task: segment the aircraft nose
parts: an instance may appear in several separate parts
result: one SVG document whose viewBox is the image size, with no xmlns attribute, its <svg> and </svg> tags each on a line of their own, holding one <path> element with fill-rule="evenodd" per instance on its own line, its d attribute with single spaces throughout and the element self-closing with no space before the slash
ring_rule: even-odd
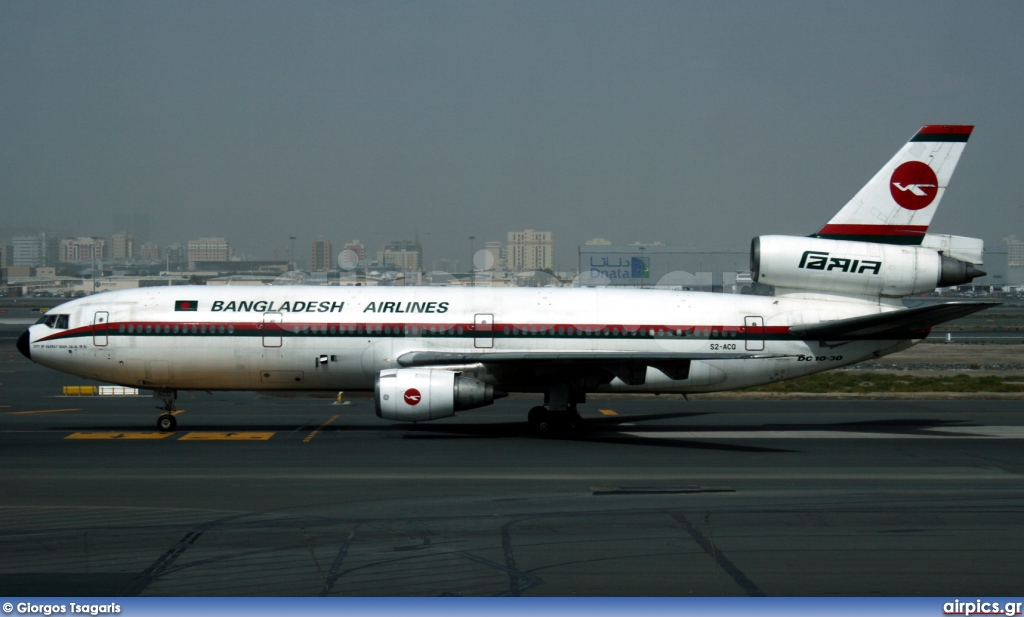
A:
<svg viewBox="0 0 1024 617">
<path fill-rule="evenodd" d="M 18 350 L 27 358 L 31 360 L 30 337 L 29 331 L 27 329 L 18 339 L 16 345 Z"/>
</svg>

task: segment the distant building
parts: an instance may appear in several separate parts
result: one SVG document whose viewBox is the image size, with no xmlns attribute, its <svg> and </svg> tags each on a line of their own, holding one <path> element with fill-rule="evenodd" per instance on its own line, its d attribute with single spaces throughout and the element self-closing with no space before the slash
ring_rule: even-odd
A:
<svg viewBox="0 0 1024 617">
<path fill-rule="evenodd" d="M 120 232 L 113 235 L 111 239 L 111 257 L 116 260 L 127 260 L 134 259 L 135 255 L 135 236 L 127 232 Z"/>
<path fill-rule="evenodd" d="M 732 248 L 724 247 L 703 250 L 680 246 L 669 246 L 658 244 L 634 244 L 625 246 L 585 245 L 579 247 L 579 285 L 586 287 L 623 286 L 735 293 L 743 291 L 742 279 L 749 280 L 749 251 L 741 247 Z"/>
<path fill-rule="evenodd" d="M 321 272 L 329 270 L 335 266 L 333 256 L 333 251 L 331 242 L 322 236 L 319 236 L 311 242 L 311 249 L 310 270 L 314 272 Z"/>
<path fill-rule="evenodd" d="M 507 267 L 514 271 L 553 269 L 553 237 L 552 232 L 541 232 L 531 229 L 526 229 L 522 231 L 508 233 L 507 252 Z"/>
<path fill-rule="evenodd" d="M 488 241 L 485 244 L 484 250 L 490 255 L 486 260 L 490 263 L 484 264 L 474 264 L 476 270 L 506 270 L 506 261 L 505 250 L 500 241 Z"/>
<path fill-rule="evenodd" d="M 250 274 L 268 274 L 276 276 L 289 272 L 290 262 L 273 260 L 251 261 L 234 260 L 216 261 L 200 261 L 194 261 L 192 270 L 198 275 L 201 271 L 211 275 Z"/>
<path fill-rule="evenodd" d="M 187 256 L 190 271 L 195 269 L 195 263 L 199 261 L 212 262 L 224 262 L 229 260 L 231 256 L 231 251 L 227 240 L 222 237 L 213 237 L 209 238 L 201 238 L 197 240 L 192 240 L 188 241 Z"/>
<path fill-rule="evenodd" d="M 172 243 L 165 248 L 164 253 L 164 259 L 167 264 L 181 266 L 187 262 L 186 248 L 178 243 Z"/>
<path fill-rule="evenodd" d="M 159 261 L 161 258 L 160 248 L 158 244 L 151 242 L 146 242 L 139 247 L 139 258 L 143 260 L 152 261 Z"/>
<path fill-rule="evenodd" d="M 603 238 L 598 237 L 587 241 L 583 244 L 586 246 L 611 246 L 612 242 L 607 240 Z"/>
<path fill-rule="evenodd" d="M 0 242 L 0 268 L 5 268 L 12 265 L 13 255 L 13 246 L 8 242 Z"/>
<path fill-rule="evenodd" d="M 96 237 L 77 237 L 75 238 L 66 238 L 61 241 L 59 259 L 63 262 L 73 262 L 99 260 L 109 256 L 109 247 L 106 238 Z"/>
<path fill-rule="evenodd" d="M 366 255 L 366 251 L 365 246 L 357 239 L 355 239 L 344 246 L 343 250 L 351 250 L 356 254 L 360 263 L 364 262 Z"/>
<path fill-rule="evenodd" d="M 11 265 L 17 266 L 21 265 L 35 267 L 53 265 L 59 257 L 59 252 L 57 239 L 45 233 L 41 233 L 37 235 L 14 237 L 11 241 Z"/>
<path fill-rule="evenodd" d="M 420 244 L 412 241 L 394 241 L 385 245 L 378 255 L 378 260 L 383 268 L 390 270 L 397 270 L 411 272 L 420 270 L 422 261 L 422 249 Z"/>
<path fill-rule="evenodd" d="M 6 271 L 8 280 L 13 279 L 34 277 L 36 268 L 32 266 L 7 266 Z"/>
<path fill-rule="evenodd" d="M 441 272 L 450 273 L 459 272 L 459 260 L 450 258 L 443 258 L 432 261 L 432 270 L 435 272 Z"/>
<path fill-rule="evenodd" d="M 1007 249 L 1007 270 L 1005 284 L 1012 285 L 1019 285 L 1024 284 L 1024 240 L 1018 239 L 1014 234 L 1004 239 Z"/>
</svg>

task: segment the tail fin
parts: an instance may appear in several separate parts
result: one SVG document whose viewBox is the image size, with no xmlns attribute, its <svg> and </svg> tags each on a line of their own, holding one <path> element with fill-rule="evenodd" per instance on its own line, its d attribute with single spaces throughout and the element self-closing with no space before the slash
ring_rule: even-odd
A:
<svg viewBox="0 0 1024 617">
<path fill-rule="evenodd" d="M 920 245 L 973 128 L 969 125 L 929 125 L 922 128 L 814 237 L 909 245 Z"/>
</svg>

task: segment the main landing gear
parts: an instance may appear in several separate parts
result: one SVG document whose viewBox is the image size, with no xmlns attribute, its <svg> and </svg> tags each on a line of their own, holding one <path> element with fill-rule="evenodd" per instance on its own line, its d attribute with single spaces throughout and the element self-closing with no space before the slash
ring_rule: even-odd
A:
<svg viewBox="0 0 1024 617">
<path fill-rule="evenodd" d="M 559 411 L 549 409 L 543 406 L 538 406 L 531 409 L 528 415 L 528 421 L 531 431 L 538 436 L 547 437 L 562 435 L 568 436 L 579 432 L 583 424 L 581 417 L 575 406 Z"/>
<path fill-rule="evenodd" d="M 173 414 L 175 410 L 174 402 L 178 393 L 174 390 L 158 390 L 154 392 L 154 397 L 162 399 L 163 405 L 163 413 L 157 418 L 157 427 L 160 432 L 173 432 L 176 427 L 176 420 Z"/>
<path fill-rule="evenodd" d="M 536 435 L 544 437 L 555 436 L 568 436 L 578 433 L 584 424 L 577 408 L 577 403 L 585 403 L 585 392 L 580 388 L 575 388 L 564 382 L 556 382 L 551 384 L 546 388 L 544 406 L 533 407 L 528 414 L 528 421 L 531 431 Z"/>
</svg>

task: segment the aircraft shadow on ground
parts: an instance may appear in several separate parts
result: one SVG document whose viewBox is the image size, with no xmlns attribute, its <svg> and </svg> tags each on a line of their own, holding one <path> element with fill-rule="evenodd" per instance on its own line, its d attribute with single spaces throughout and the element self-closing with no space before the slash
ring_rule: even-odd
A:
<svg viewBox="0 0 1024 617">
<path fill-rule="evenodd" d="M 928 430 L 968 425 L 957 421 L 921 419 L 891 419 L 850 422 L 819 423 L 696 425 L 670 423 L 643 425 L 647 421 L 682 420 L 689 417 L 708 415 L 704 413 L 666 413 L 590 419 L 585 420 L 581 428 L 571 434 L 557 434 L 550 438 L 573 441 L 698 449 L 726 450 L 739 452 L 790 453 L 798 450 L 726 443 L 730 438 L 716 433 L 729 432 L 764 432 L 767 440 L 772 432 L 822 432 L 880 433 L 894 435 L 921 435 L 936 436 Z M 405 432 L 404 439 L 419 439 L 503 438 L 533 436 L 525 423 L 490 423 L 486 424 L 400 424 L 391 429 Z M 680 432 L 693 433 L 706 433 L 706 438 L 714 441 L 674 438 L 668 434 Z M 946 430 L 942 436 L 957 437 L 967 434 Z"/>
<path fill-rule="evenodd" d="M 773 432 L 830 432 L 871 433 L 910 436 L 918 435 L 937 436 L 929 429 L 944 428 L 943 437 L 960 437 L 968 434 L 948 429 L 973 425 L 964 422 L 932 419 L 889 419 L 848 422 L 748 424 L 714 424 L 694 425 L 683 422 L 664 422 L 708 415 L 704 412 L 692 413 L 681 412 L 593 418 L 586 419 L 573 433 L 559 432 L 546 439 L 568 441 L 764 453 L 790 453 L 798 450 L 726 443 L 734 440 L 718 433 L 765 433 L 765 439 L 770 439 Z M 238 433 L 253 432 L 302 433 L 317 430 L 323 434 L 370 431 L 400 433 L 404 439 L 434 440 L 536 438 L 526 422 L 481 422 L 477 423 L 446 422 L 440 423 L 336 424 L 325 426 L 285 424 L 201 424 L 194 426 L 179 426 L 178 432 L 209 432 Z M 60 431 L 140 431 L 140 426 L 66 426 L 53 429 Z M 688 439 L 678 438 L 670 434 L 688 432 Z M 707 434 L 696 439 L 693 434 Z"/>
</svg>

